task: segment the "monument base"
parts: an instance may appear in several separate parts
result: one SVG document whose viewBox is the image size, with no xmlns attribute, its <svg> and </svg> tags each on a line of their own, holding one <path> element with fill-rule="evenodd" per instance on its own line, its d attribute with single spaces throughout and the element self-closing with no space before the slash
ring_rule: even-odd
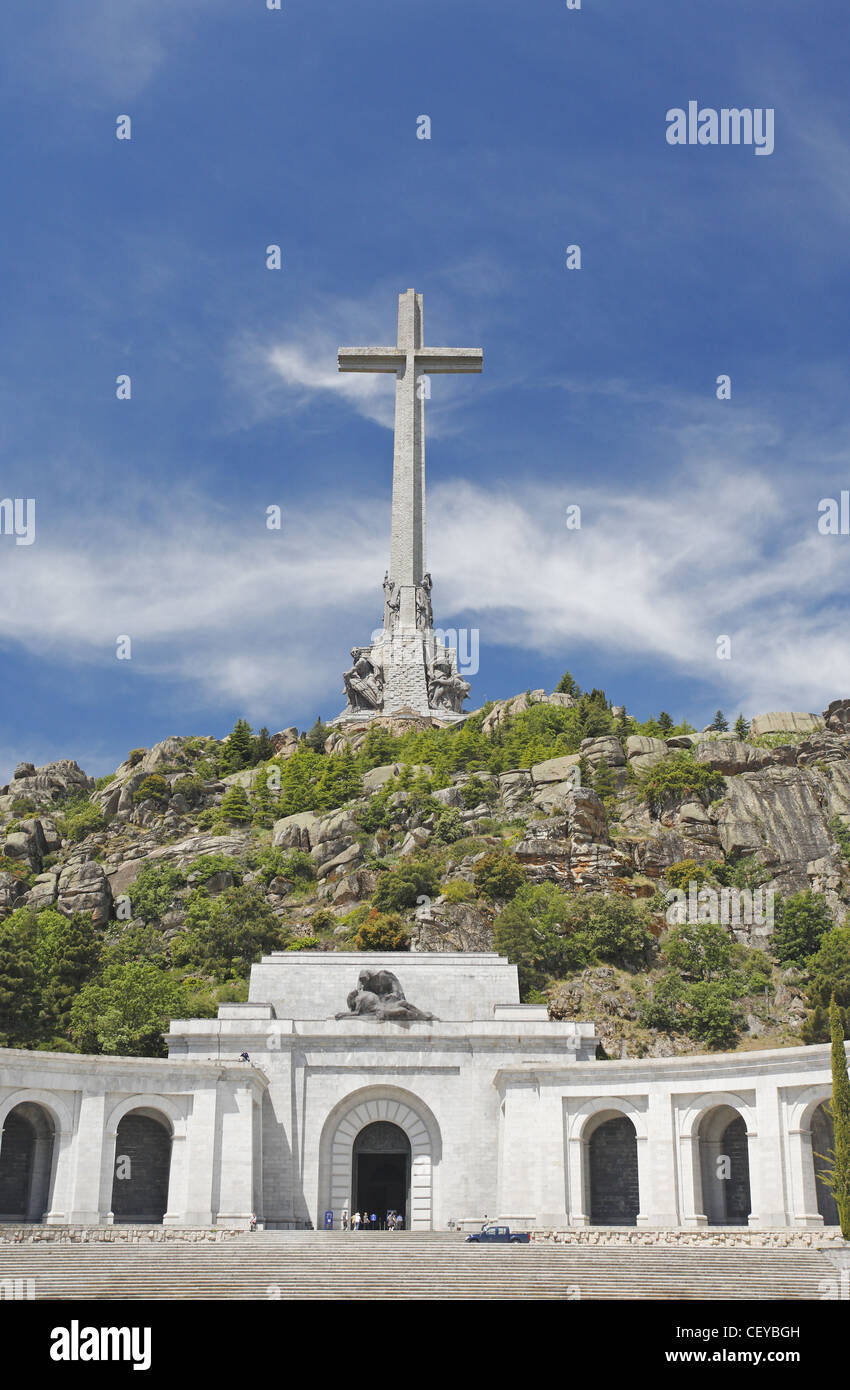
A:
<svg viewBox="0 0 850 1390">
<path fill-rule="evenodd" d="M 371 645 L 352 649 L 354 665 L 343 677 L 350 704 L 331 724 L 354 723 L 386 716 L 435 720 L 448 725 L 463 721 L 467 717 L 460 708 L 469 693 L 470 686 L 458 673 L 456 650 L 446 646 L 432 627 L 418 627 L 399 623 L 373 633 Z"/>
</svg>

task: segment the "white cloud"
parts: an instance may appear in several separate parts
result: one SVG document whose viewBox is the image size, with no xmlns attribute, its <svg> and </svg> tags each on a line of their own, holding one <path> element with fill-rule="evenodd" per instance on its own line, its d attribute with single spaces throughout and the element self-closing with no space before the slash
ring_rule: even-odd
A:
<svg viewBox="0 0 850 1390">
<path fill-rule="evenodd" d="M 688 474 L 653 497 L 640 479 L 629 490 L 584 489 L 582 530 L 566 531 L 563 507 L 576 496 L 522 483 L 512 495 L 460 482 L 435 487 L 429 502 L 429 562 L 435 577 L 436 620 L 444 628 L 461 616 L 481 631 L 481 643 L 518 648 L 529 653 L 529 683 L 533 685 L 534 653 L 571 652 L 587 645 L 627 670 L 630 660 L 728 692 L 727 705 L 753 712 L 770 708 L 821 709 L 830 698 L 850 692 L 850 653 L 842 640 L 847 539 L 818 536 L 814 508 L 810 527 L 777 485 L 736 470 L 701 477 Z M 93 519 L 53 538 L 40 531 L 35 546 L 6 550 L 0 639 L 59 665 L 112 663 L 118 634 L 133 638 L 132 673 L 179 683 L 189 704 L 238 705 L 249 717 L 274 705 L 284 726 L 293 707 L 313 703 L 327 714 L 342 706 L 341 677 L 350 645 L 365 641 L 381 616 L 381 581 L 388 550 L 388 502 L 340 496 L 333 503 L 289 513 L 280 533 L 266 531 L 263 516 L 237 528 L 223 510 L 192 503 L 123 527 Z M 715 642 L 721 633 L 732 636 L 733 661 L 717 661 Z"/>
</svg>

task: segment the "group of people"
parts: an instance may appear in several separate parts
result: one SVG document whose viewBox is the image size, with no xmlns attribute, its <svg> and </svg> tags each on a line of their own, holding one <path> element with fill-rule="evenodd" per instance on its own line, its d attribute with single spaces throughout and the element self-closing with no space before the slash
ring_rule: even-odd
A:
<svg viewBox="0 0 850 1390">
<path fill-rule="evenodd" d="M 341 1219 L 343 1230 L 357 1231 L 370 1229 L 375 1230 L 383 1229 L 389 1231 L 402 1230 L 404 1225 L 403 1218 L 399 1213 L 394 1210 L 388 1211 L 384 1221 L 380 1221 L 375 1213 L 357 1212 L 350 1216 L 348 1210 L 344 1208 Z"/>
</svg>

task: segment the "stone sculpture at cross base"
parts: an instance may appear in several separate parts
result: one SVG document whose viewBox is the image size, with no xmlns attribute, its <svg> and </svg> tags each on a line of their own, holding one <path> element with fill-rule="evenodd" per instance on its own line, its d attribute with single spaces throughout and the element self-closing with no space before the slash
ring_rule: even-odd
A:
<svg viewBox="0 0 850 1390">
<path fill-rule="evenodd" d="M 372 634 L 371 644 L 351 649 L 352 667 L 342 676 L 348 706 L 331 724 L 358 722 L 382 716 L 431 717 L 443 724 L 463 720 L 462 706 L 471 689 L 458 670 L 456 651 L 441 641 L 433 626 L 431 574 L 425 570 L 425 529 L 424 378 L 433 373 L 481 372 L 484 357 L 480 349 L 431 348 L 423 347 L 422 296 L 411 289 L 399 296 L 398 341 L 393 347 L 339 348 L 340 371 L 391 372 L 396 376 L 395 428 L 392 505 L 391 560 L 383 581 L 384 600 L 383 627 Z"/>
</svg>

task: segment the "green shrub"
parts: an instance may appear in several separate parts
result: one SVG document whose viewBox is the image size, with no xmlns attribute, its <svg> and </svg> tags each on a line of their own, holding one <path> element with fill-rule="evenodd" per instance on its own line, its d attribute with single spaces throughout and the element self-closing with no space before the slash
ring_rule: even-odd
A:
<svg viewBox="0 0 850 1390">
<path fill-rule="evenodd" d="M 178 891 L 186 885 L 186 875 L 183 870 L 172 864 L 161 861 L 155 861 L 143 865 L 128 891 L 133 918 L 141 918 L 146 922 L 157 921 L 178 902 Z"/>
<path fill-rule="evenodd" d="M 774 956 L 783 965 L 803 965 L 807 959 L 817 953 L 825 936 L 832 930 L 833 923 L 823 896 L 808 890 L 791 896 L 777 904 L 773 934 L 770 943 Z"/>
<path fill-rule="evenodd" d="M 649 960 L 654 943 L 649 927 L 649 912 L 645 905 L 621 894 L 565 894 L 553 884 L 523 885 L 495 920 L 493 945 L 518 965 L 523 998 L 528 998 L 528 989 L 539 988 L 591 964 L 608 963 L 635 970 Z"/>
<path fill-rule="evenodd" d="M 360 951 L 389 951 L 394 952 L 407 951 L 410 945 L 408 932 L 399 915 L 393 912 L 387 913 L 372 911 L 360 925 L 353 938 L 354 949 Z"/>
<path fill-rule="evenodd" d="M 654 814 L 659 814 L 669 802 L 681 803 L 686 797 L 696 797 L 704 802 L 721 795 L 725 788 L 725 780 L 722 775 L 703 764 L 697 762 L 690 750 L 678 749 L 638 778 L 640 796 Z"/>
<path fill-rule="evenodd" d="M 316 879 L 316 867 L 310 855 L 304 851 L 296 850 L 287 851 L 278 846 L 267 846 L 261 850 L 252 852 L 249 857 L 252 866 L 266 887 L 277 877 L 296 882 L 310 882 Z"/>
<path fill-rule="evenodd" d="M 706 881 L 711 866 L 699 865 L 691 858 L 673 863 L 664 870 L 664 876 L 668 883 L 675 889 L 686 890 L 691 882 L 695 883 L 697 888 L 701 887 Z"/>
<path fill-rule="evenodd" d="M 138 805 L 147 800 L 153 800 L 163 805 L 167 802 L 170 796 L 170 787 L 165 778 L 158 774 L 151 774 L 145 778 L 133 794 L 134 805 Z"/>
<path fill-rule="evenodd" d="M 511 853 L 505 850 L 494 850 L 483 857 L 474 868 L 475 886 L 482 895 L 493 901 L 499 900 L 506 901 L 511 900 L 526 881 L 525 871 Z"/>
<path fill-rule="evenodd" d="M 204 795 L 203 779 L 196 775 L 185 775 L 175 781 L 171 790 L 173 795 L 182 795 L 190 808 L 195 806 Z"/>
<path fill-rule="evenodd" d="M 126 760 L 130 767 L 131 768 L 135 767 L 145 756 L 148 750 L 144 748 L 136 748 L 138 749 L 131 750 Z"/>
<path fill-rule="evenodd" d="M 37 804 L 31 797 L 21 796 L 15 798 L 11 804 L 11 812 L 14 817 L 23 818 L 28 818 L 37 812 L 38 808 Z"/>
<path fill-rule="evenodd" d="M 454 843 L 464 837 L 466 830 L 460 813 L 456 808 L 446 807 L 438 813 L 432 838 L 432 842 L 438 845 L 446 845 Z"/>
<path fill-rule="evenodd" d="M 216 875 L 223 872 L 230 873 L 237 885 L 241 884 L 245 867 L 236 857 L 222 853 L 199 856 L 190 863 L 185 874 L 192 877 L 194 886 L 203 885 Z"/>
<path fill-rule="evenodd" d="M 20 881 L 29 879 L 31 872 L 30 867 L 28 862 L 15 859 L 0 854 L 0 874 L 8 874 Z"/>
<path fill-rule="evenodd" d="M 372 900 L 374 907 L 384 912 L 394 913 L 415 906 L 421 896 L 436 897 L 439 891 L 440 874 L 438 865 L 425 855 L 403 861 L 381 875 Z"/>
<path fill-rule="evenodd" d="M 106 820 L 100 808 L 90 802 L 86 802 L 81 804 L 77 804 L 66 814 L 61 823 L 61 831 L 62 837 L 69 840 L 73 843 L 77 843 L 84 839 L 87 835 L 101 831 L 105 828 Z"/>
<path fill-rule="evenodd" d="M 478 899 L 478 893 L 474 885 L 461 878 L 455 878 L 442 885 L 440 891 L 446 902 L 450 904 L 456 904 L 474 901 Z"/>
</svg>

